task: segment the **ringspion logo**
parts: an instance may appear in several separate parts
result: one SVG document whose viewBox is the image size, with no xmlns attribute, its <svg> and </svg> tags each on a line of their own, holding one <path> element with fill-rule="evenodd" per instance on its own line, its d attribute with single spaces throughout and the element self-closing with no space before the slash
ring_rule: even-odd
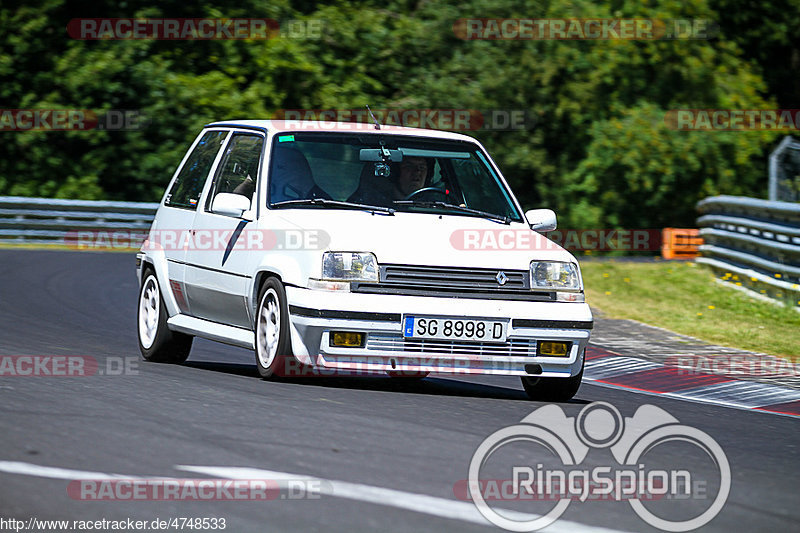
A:
<svg viewBox="0 0 800 533">
<path fill-rule="evenodd" d="M 641 405 L 631 417 L 625 417 L 612 405 L 606 402 L 595 402 L 585 406 L 575 417 L 568 417 L 561 407 L 551 404 L 533 411 L 518 423 L 495 431 L 478 446 L 469 465 L 466 496 L 463 481 L 454 484 L 454 493 L 471 498 L 480 513 L 493 524 L 509 531 L 535 531 L 554 523 L 573 502 L 577 504 L 599 498 L 628 503 L 636 514 L 649 525 L 671 532 L 690 531 L 706 524 L 716 517 L 726 502 L 731 486 L 731 469 L 725 453 L 713 437 L 698 429 L 682 424 L 665 410 L 652 405 Z M 554 502 L 545 513 L 510 513 L 489 503 L 498 501 L 514 501 L 530 506 L 544 502 Z M 706 479 L 695 470 L 698 458 L 710 463 L 713 474 Z M 613 460 L 605 464 L 597 458 L 608 451 Z M 685 512 L 688 498 L 696 503 Z M 674 453 L 673 446 L 680 447 L 681 453 Z"/>
</svg>

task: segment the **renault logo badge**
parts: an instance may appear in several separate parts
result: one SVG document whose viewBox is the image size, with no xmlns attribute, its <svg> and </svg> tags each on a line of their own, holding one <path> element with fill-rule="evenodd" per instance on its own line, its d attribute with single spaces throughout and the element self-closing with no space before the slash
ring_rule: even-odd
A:
<svg viewBox="0 0 800 533">
<path fill-rule="evenodd" d="M 496 275 L 496 279 L 499 285 L 504 285 L 508 280 L 509 279 L 507 275 L 502 271 L 501 271 Z"/>
</svg>

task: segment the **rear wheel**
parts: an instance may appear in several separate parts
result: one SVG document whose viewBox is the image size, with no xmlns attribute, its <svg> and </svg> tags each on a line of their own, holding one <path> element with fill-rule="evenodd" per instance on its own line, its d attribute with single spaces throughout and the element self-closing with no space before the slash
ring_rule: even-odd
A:
<svg viewBox="0 0 800 533">
<path fill-rule="evenodd" d="M 567 401 L 575 396 L 581 384 L 583 372 L 583 364 L 580 371 L 577 375 L 567 378 L 554 378 L 521 376 L 522 386 L 530 399 L 538 401 L 563 402 Z"/>
<path fill-rule="evenodd" d="M 301 376 L 303 369 L 292 354 L 288 308 L 285 290 L 281 282 L 275 278 L 271 277 L 266 280 L 259 291 L 258 305 L 256 314 L 255 337 L 255 354 L 259 374 L 264 378 L 292 376 L 296 372 Z"/>
<path fill-rule="evenodd" d="M 151 269 L 146 269 L 143 275 L 143 280 L 140 290 L 137 318 L 139 348 L 145 360 L 155 362 L 180 364 L 188 358 L 191 348 L 193 337 L 181 333 L 170 331 L 167 326 L 168 314 L 159 287 L 157 278 Z"/>
</svg>

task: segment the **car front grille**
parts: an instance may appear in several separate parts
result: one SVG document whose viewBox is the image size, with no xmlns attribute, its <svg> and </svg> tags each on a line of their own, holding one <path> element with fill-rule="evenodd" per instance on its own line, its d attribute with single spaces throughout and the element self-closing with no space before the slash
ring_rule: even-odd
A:
<svg viewBox="0 0 800 533">
<path fill-rule="evenodd" d="M 436 286 L 452 288 L 496 289 L 529 290 L 529 272 L 517 270 L 465 268 L 453 267 L 440 267 L 397 265 L 387 265 L 380 268 L 382 283 L 412 286 Z M 497 277 L 502 274 L 505 281 L 501 284 Z"/>
<path fill-rule="evenodd" d="M 415 265 L 381 265 L 379 283 L 355 283 L 351 289 L 355 292 L 362 292 L 380 294 L 399 294 L 419 296 L 470 297 L 474 298 L 495 299 L 553 300 L 554 293 L 539 291 L 534 292 L 530 290 L 530 276 L 528 270 L 515 270 L 479 268 L 419 266 Z"/>
<path fill-rule="evenodd" d="M 403 352 L 407 354 L 435 355 L 495 356 L 502 357 L 515 356 L 528 357 L 536 355 L 536 339 L 510 339 L 506 342 L 500 343 L 457 341 L 433 339 L 408 339 L 399 334 L 372 333 L 368 335 L 365 347 L 367 350 L 389 352 Z"/>
</svg>

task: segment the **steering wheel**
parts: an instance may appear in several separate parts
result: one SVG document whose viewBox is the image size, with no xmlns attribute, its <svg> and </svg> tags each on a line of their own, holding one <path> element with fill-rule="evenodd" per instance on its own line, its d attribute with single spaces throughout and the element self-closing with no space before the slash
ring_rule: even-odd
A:
<svg viewBox="0 0 800 533">
<path fill-rule="evenodd" d="M 445 198 L 449 198 L 448 194 L 444 191 L 437 187 L 431 187 L 425 187 L 414 191 L 409 194 L 405 197 L 405 200 L 409 200 L 416 196 L 426 192 L 432 192 L 437 193 L 445 197 Z"/>
</svg>

